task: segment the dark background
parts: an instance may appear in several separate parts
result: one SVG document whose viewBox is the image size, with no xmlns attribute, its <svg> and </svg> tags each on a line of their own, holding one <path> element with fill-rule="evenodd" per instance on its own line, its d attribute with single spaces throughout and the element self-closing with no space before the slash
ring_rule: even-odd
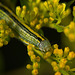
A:
<svg viewBox="0 0 75 75">
<path fill-rule="evenodd" d="M 3 59 L 2 58 L 3 63 L 2 61 L 3 67 L 2 71 L 1 69 L 1 74 L 2 72 L 6 74 L 4 75 L 8 74 L 7 75 L 14 75 L 14 74 L 11 73 L 13 72 L 9 73 L 9 72 L 20 68 L 25 68 L 28 63 L 31 63 L 28 55 L 27 54 L 26 46 L 20 41 L 14 38 L 11 38 L 11 39 L 8 45 L 4 46 L 1 48 L 0 49 L 1 55 Z M 43 32 L 44 32 L 44 36 L 49 39 L 49 40 L 52 45 L 56 43 L 60 46 L 58 47 L 61 48 L 61 33 L 58 33 L 56 30 L 48 28 L 42 28 Z M 8 6 L 11 4 L 7 5 L 5 1 L 6 0 L 0 0 L 0 2 L 1 2 L 10 8 L 14 11 L 11 7 Z M 15 2 L 16 6 L 14 6 L 14 8 L 19 5 L 20 5 L 20 1 L 18 0 Z M 67 2 L 71 0 L 64 1 L 66 0 L 60 0 L 60 2 Z M 74 4 L 70 6 L 72 7 L 70 8 L 72 8 Z M 42 61 L 44 61 L 43 59 Z M 15 75 L 16 75 L 18 74 L 15 74 Z"/>
</svg>

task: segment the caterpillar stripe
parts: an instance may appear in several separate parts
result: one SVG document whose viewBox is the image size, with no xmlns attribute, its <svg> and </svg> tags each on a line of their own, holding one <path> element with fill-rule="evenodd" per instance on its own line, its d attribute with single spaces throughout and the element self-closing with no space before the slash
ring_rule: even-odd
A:
<svg viewBox="0 0 75 75">
<path fill-rule="evenodd" d="M 19 39 L 24 43 L 27 45 L 30 44 L 32 44 L 40 50 L 42 51 L 46 51 L 50 50 L 51 46 L 49 41 L 45 38 L 34 31 L 27 25 L 20 21 L 20 19 L 8 8 L 2 4 L 0 2 L 0 19 L 4 19 L 9 27 L 13 30 L 11 31 L 15 31 L 13 32 L 18 36 L 18 40 Z"/>
</svg>

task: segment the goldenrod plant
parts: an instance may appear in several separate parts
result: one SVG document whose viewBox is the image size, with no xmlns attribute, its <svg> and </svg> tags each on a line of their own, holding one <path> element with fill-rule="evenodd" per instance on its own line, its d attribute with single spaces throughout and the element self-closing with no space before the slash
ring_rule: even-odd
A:
<svg viewBox="0 0 75 75">
<path fill-rule="evenodd" d="M 28 29 L 35 34 L 42 39 L 37 33 L 41 30 L 42 27 L 47 27 L 51 28 L 56 29 L 58 33 L 64 33 L 67 38 L 68 38 L 70 42 L 75 42 L 75 6 L 73 6 L 73 11 L 71 10 L 70 5 L 75 2 L 75 0 L 71 0 L 70 2 L 66 3 L 62 3 L 58 2 L 61 0 L 48 0 L 44 1 L 38 0 L 34 0 L 22 1 L 20 0 L 22 5 L 22 7 L 21 6 L 17 6 L 16 9 L 16 14 L 18 18 L 23 24 L 25 27 L 26 25 Z M 59 49 L 59 48 L 58 44 L 56 44 L 49 46 L 49 50 L 47 51 L 46 49 L 45 51 L 43 50 L 40 51 L 39 49 L 34 46 L 37 45 L 30 42 L 33 41 L 33 42 L 37 43 L 37 39 L 33 40 L 32 38 L 28 38 L 28 39 L 32 41 L 29 42 L 28 40 L 27 42 L 27 37 L 31 37 L 29 35 L 31 34 L 34 39 L 35 37 L 30 33 L 29 33 L 26 35 L 25 36 L 22 30 L 21 32 L 21 28 L 20 31 L 16 31 L 19 32 L 17 33 L 24 36 L 22 37 L 26 37 L 26 39 L 23 39 L 17 35 L 15 31 L 17 30 L 15 29 L 19 30 L 20 29 L 16 29 L 20 27 L 14 27 L 15 22 L 12 27 L 12 25 L 9 21 L 7 23 L 7 20 L 1 17 L 3 17 L 3 15 L 1 15 L 1 14 L 2 12 L 0 11 L 1 12 L 0 14 L 1 16 L 0 17 L 1 18 L 3 19 L 0 19 L 0 47 L 4 46 L 2 45 L 7 45 L 9 41 L 10 38 L 17 38 L 23 42 L 27 43 L 27 48 L 28 54 L 32 63 L 33 64 L 27 64 L 26 68 L 30 70 L 31 70 L 32 75 L 37 75 L 39 74 L 39 70 L 41 63 L 40 65 L 40 61 L 42 58 L 46 61 L 51 65 L 54 72 L 54 75 L 75 75 L 75 68 L 71 68 L 69 64 L 68 63 L 75 59 L 75 53 L 73 49 L 73 51 L 68 48 L 70 47 L 66 47 L 63 49 Z M 62 20 L 69 16 L 72 12 L 73 16 L 73 18 L 68 25 L 64 24 L 62 24 Z M 27 5 L 23 5 L 24 3 L 21 2 L 27 2 L 25 3 Z M 43 35 L 43 33 L 42 32 L 38 33 Z M 44 42 L 42 46 L 47 44 L 45 43 L 44 45 Z M 13 22 L 12 20 L 14 19 L 11 20 L 11 17 L 10 20 Z M 8 8 L 6 7 L 5 7 L 6 9 Z M 11 16 L 7 17 L 9 18 Z M 7 24 L 11 24 L 11 25 L 9 25 Z M 11 13 L 10 10 L 9 12 Z M 35 54 L 37 53 L 38 55 Z M 16 17 L 15 15 L 14 17 Z"/>
</svg>

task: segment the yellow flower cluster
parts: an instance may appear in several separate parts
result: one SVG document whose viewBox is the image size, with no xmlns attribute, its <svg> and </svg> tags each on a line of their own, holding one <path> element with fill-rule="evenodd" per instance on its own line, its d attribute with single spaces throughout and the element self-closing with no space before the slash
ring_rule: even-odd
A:
<svg viewBox="0 0 75 75">
<path fill-rule="evenodd" d="M 16 13 L 19 18 L 26 24 L 30 26 L 32 29 L 33 27 L 38 30 L 41 28 L 43 22 L 41 18 L 40 20 L 36 18 L 39 17 L 39 13 L 38 15 L 39 11 L 39 10 L 37 6 L 34 6 L 37 5 L 33 2 L 32 4 L 33 6 L 32 11 L 27 10 L 25 4 L 22 8 L 19 6 L 16 7 Z M 36 3 L 39 3 L 40 1 L 41 0 L 37 1 L 39 0 L 36 0 Z M 34 5 L 33 5 L 33 4 L 34 4 Z"/>
<path fill-rule="evenodd" d="M 4 20 L 0 20 L 0 47 L 4 46 L 2 45 L 7 45 L 9 40 L 9 37 L 14 37 L 14 33 L 12 31 L 9 27 Z"/>
<path fill-rule="evenodd" d="M 40 65 L 39 63 L 40 61 L 40 57 L 35 55 L 33 49 L 34 46 L 31 44 L 30 43 L 27 47 L 28 51 L 28 55 L 29 55 L 31 60 L 33 63 L 33 65 L 28 64 L 26 67 L 27 69 L 31 69 L 32 70 L 32 74 L 35 75 L 39 74 L 38 73 L 38 69 Z"/>
<path fill-rule="evenodd" d="M 24 5 L 22 8 L 19 6 L 16 7 L 16 13 L 19 18 L 26 24 L 30 26 L 31 28 L 36 30 L 37 31 L 42 27 L 44 26 L 54 28 L 55 28 L 57 27 L 52 25 L 55 24 L 60 24 L 61 20 L 65 17 L 70 14 L 71 10 L 70 12 L 70 9 L 65 10 L 66 6 L 66 4 L 64 3 L 59 3 L 59 0 L 50 0 L 52 1 L 48 0 L 44 2 L 39 1 L 41 0 L 34 0 L 36 1 L 30 0 L 29 1 L 29 6 L 31 10 L 28 10 L 26 6 Z"/>
<path fill-rule="evenodd" d="M 56 56 L 56 61 L 52 61 L 51 64 L 53 68 L 54 71 L 56 72 L 55 75 L 61 75 L 60 70 L 63 70 L 61 69 L 68 71 L 70 70 L 70 66 L 68 65 L 67 64 L 68 61 L 74 59 L 75 57 L 75 53 L 72 51 L 70 52 L 68 47 L 65 47 L 64 52 L 62 49 L 58 49 L 58 45 L 56 44 L 53 46 L 54 48 L 53 54 Z"/>
<path fill-rule="evenodd" d="M 69 25 L 67 26 L 69 27 L 65 27 L 64 32 L 67 37 L 68 37 L 71 42 L 74 42 L 75 40 L 75 22 L 71 21 Z"/>
</svg>

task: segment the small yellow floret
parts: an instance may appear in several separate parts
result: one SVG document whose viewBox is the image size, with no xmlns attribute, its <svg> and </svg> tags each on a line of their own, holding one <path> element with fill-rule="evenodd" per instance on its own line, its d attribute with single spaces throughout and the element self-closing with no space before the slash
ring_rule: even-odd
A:
<svg viewBox="0 0 75 75">
<path fill-rule="evenodd" d="M 54 48 L 53 54 L 58 55 L 58 53 L 59 49 L 57 47 L 55 50 Z"/>
<path fill-rule="evenodd" d="M 49 19 L 51 22 L 54 21 L 54 18 L 50 17 Z"/>
<path fill-rule="evenodd" d="M 63 51 L 64 50 L 60 49 L 58 51 L 58 56 L 61 57 L 62 57 L 63 53 Z"/>
<path fill-rule="evenodd" d="M 38 12 L 38 7 L 34 7 L 34 9 L 33 9 L 36 15 Z"/>
<path fill-rule="evenodd" d="M 33 75 L 37 75 L 38 73 L 38 69 L 33 69 L 32 72 Z"/>
<path fill-rule="evenodd" d="M 48 18 L 44 18 L 44 23 L 47 23 L 48 22 Z"/>
<path fill-rule="evenodd" d="M 0 30 L 4 29 L 3 28 L 3 25 L 0 25 Z"/>
<path fill-rule="evenodd" d="M 73 6 L 73 11 L 75 11 L 75 6 Z"/>
<path fill-rule="evenodd" d="M 37 63 L 38 62 L 40 62 L 40 57 L 38 55 L 36 58 Z"/>
<path fill-rule="evenodd" d="M 73 52 L 69 52 L 69 54 L 67 58 L 69 59 L 67 60 L 73 60 L 71 59 L 75 58 L 75 53 L 72 51 Z"/>
<path fill-rule="evenodd" d="M 65 28 L 64 31 L 65 34 L 68 34 L 69 33 L 69 29 L 67 28 Z"/>
<path fill-rule="evenodd" d="M 28 51 L 28 55 L 31 56 L 35 53 L 32 51 Z"/>
<path fill-rule="evenodd" d="M 31 56 L 31 61 L 35 62 L 34 61 L 36 60 L 36 56 L 34 55 Z"/>
<path fill-rule="evenodd" d="M 72 33 L 71 32 L 68 36 L 70 41 L 72 42 L 75 41 L 75 35 Z"/>
<path fill-rule="evenodd" d="M 46 52 L 46 56 L 50 57 L 51 53 L 52 52 Z"/>
<path fill-rule="evenodd" d="M 72 20 L 72 22 L 70 22 L 69 28 L 71 29 L 75 29 L 75 24 Z"/>
<path fill-rule="evenodd" d="M 41 24 L 37 24 L 35 28 L 38 30 L 41 28 Z"/>
<path fill-rule="evenodd" d="M 39 66 L 40 65 L 36 62 L 34 63 L 33 64 L 33 68 L 38 68 Z"/>
<path fill-rule="evenodd" d="M 53 45 L 54 48 L 58 48 L 58 45 L 56 44 Z"/>
<path fill-rule="evenodd" d="M 56 66 L 57 66 L 57 64 L 54 60 L 51 64 L 53 67 Z"/>
<path fill-rule="evenodd" d="M 47 5 L 47 0 L 46 2 L 45 0 L 44 4 L 47 8 L 48 3 Z"/>
<path fill-rule="evenodd" d="M 37 5 L 41 0 L 36 0 Z"/>
<path fill-rule="evenodd" d="M 0 24 L 4 25 L 6 23 L 5 20 L 1 19 L 3 20 L 0 20 Z"/>
<path fill-rule="evenodd" d="M 24 9 L 21 13 L 21 17 L 23 18 L 24 17 L 26 12 L 25 11 Z"/>
<path fill-rule="evenodd" d="M 61 73 L 60 72 L 56 72 L 55 75 L 61 75 Z"/>
<path fill-rule="evenodd" d="M 16 12 L 17 16 L 20 16 L 21 12 L 21 7 L 19 6 L 16 7 Z"/>
<path fill-rule="evenodd" d="M 2 37 L 1 39 L 0 37 L 0 43 L 4 42 L 3 41 Z"/>
<path fill-rule="evenodd" d="M 9 30 L 5 30 L 5 34 L 8 35 L 9 34 Z"/>
<path fill-rule="evenodd" d="M 70 47 L 65 47 L 64 51 L 64 55 L 67 55 L 70 49 L 68 48 Z"/>
<path fill-rule="evenodd" d="M 62 63 L 66 64 L 67 62 L 68 61 L 64 58 L 63 57 L 60 61 L 60 63 Z"/>
<path fill-rule="evenodd" d="M 2 45 L 4 44 L 0 42 L 0 47 L 4 46 Z"/>
<path fill-rule="evenodd" d="M 26 6 L 25 5 L 22 7 L 24 11 L 26 10 Z"/>
<path fill-rule="evenodd" d="M 48 5 L 50 5 L 50 1 L 47 1 Z"/>
<path fill-rule="evenodd" d="M 28 64 L 27 64 L 26 68 L 28 69 L 32 69 L 32 65 Z"/>
<path fill-rule="evenodd" d="M 42 19 L 40 19 L 39 22 L 41 25 L 43 23 Z"/>
<path fill-rule="evenodd" d="M 60 62 L 59 65 L 59 67 L 63 69 L 65 67 L 65 63 Z"/>
<path fill-rule="evenodd" d="M 30 52 L 32 49 L 32 44 L 29 44 L 27 47 L 27 48 Z"/>
<path fill-rule="evenodd" d="M 30 24 L 32 27 L 35 26 L 35 22 L 33 21 L 31 22 L 30 23 Z"/>
<path fill-rule="evenodd" d="M 68 72 L 70 70 L 70 66 L 68 65 L 66 65 L 65 68 Z"/>
<path fill-rule="evenodd" d="M 75 6 L 73 6 L 73 15 L 75 18 Z"/>
<path fill-rule="evenodd" d="M 51 12 L 49 13 L 50 17 L 53 17 L 55 15 L 53 14 L 55 13 Z"/>
<path fill-rule="evenodd" d="M 53 69 L 54 71 L 58 71 L 59 69 L 59 67 L 58 66 L 54 66 Z"/>
</svg>

